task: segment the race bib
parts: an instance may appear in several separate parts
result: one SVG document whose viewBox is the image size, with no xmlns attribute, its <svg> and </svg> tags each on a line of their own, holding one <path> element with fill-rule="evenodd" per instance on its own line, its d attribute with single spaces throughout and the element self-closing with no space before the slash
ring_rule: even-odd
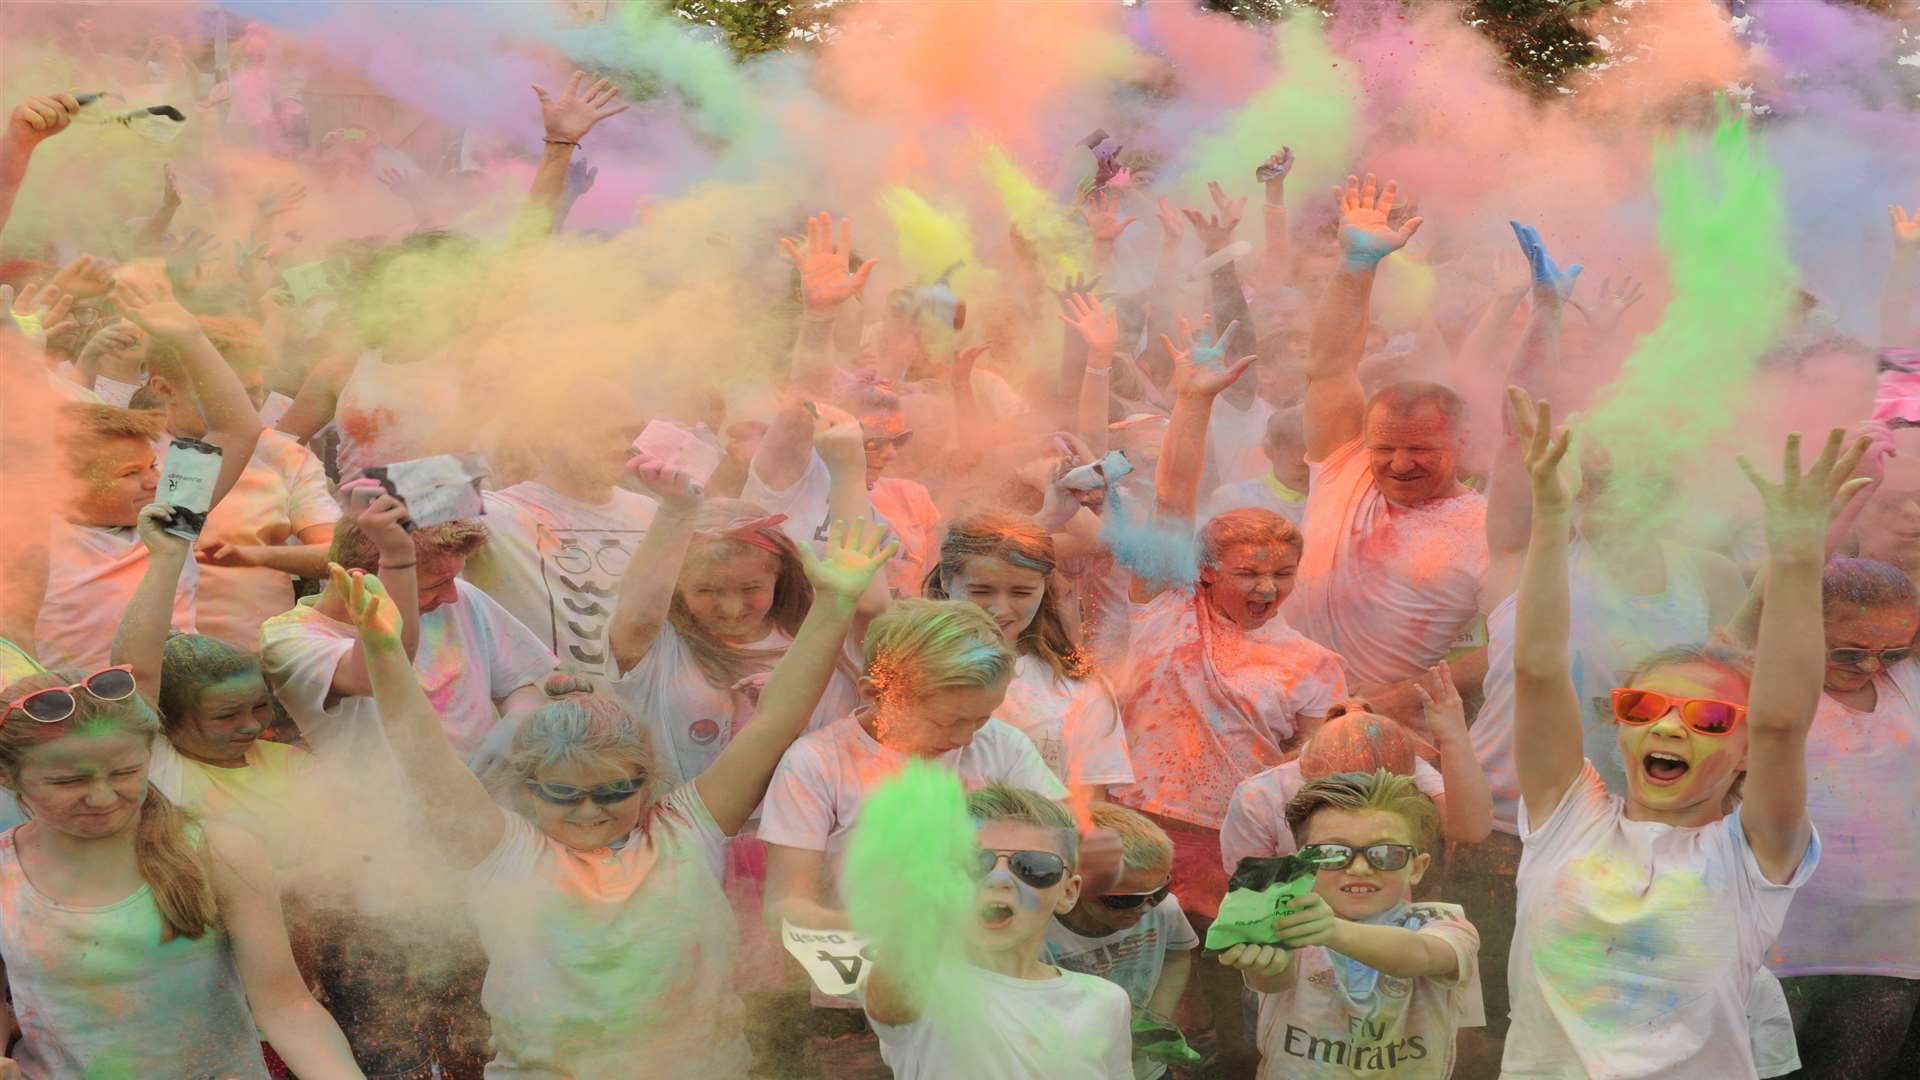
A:
<svg viewBox="0 0 1920 1080">
<path fill-rule="evenodd" d="M 835 996 L 853 996 L 864 987 L 871 969 L 871 951 L 864 938 L 850 930 L 815 930 L 796 927 L 782 920 L 782 942 L 787 951 L 799 961 L 816 987 L 824 993 Z"/>
</svg>

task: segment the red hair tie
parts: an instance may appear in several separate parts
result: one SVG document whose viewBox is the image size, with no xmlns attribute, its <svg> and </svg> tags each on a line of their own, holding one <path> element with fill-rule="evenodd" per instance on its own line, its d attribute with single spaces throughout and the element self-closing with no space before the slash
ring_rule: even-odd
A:
<svg viewBox="0 0 1920 1080">
<path fill-rule="evenodd" d="M 783 557 L 787 551 L 767 532 L 776 529 L 788 520 L 787 514 L 775 514 L 756 518 L 739 518 L 717 531 L 696 531 L 692 534 L 694 542 L 709 543 L 725 540 L 736 540 Z"/>
</svg>

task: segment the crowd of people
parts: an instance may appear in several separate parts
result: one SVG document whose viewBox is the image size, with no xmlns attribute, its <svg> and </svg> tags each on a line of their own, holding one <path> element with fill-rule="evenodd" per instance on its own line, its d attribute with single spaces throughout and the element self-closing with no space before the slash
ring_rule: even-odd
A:
<svg viewBox="0 0 1920 1080">
<path fill-rule="evenodd" d="M 847 217 L 800 207 L 762 254 L 778 357 L 699 356 L 706 383 L 528 351 L 559 411 L 534 424 L 462 354 L 493 305 L 448 296 L 556 246 L 620 242 L 565 228 L 584 144 L 629 105 L 613 82 L 580 72 L 523 103 L 543 134 L 524 201 L 495 234 L 433 227 L 339 241 L 314 260 L 290 228 L 304 193 L 275 186 L 239 225 L 194 214 L 191 158 L 171 161 L 152 216 L 104 229 L 79 194 L 33 185 L 35 155 L 104 108 L 99 94 L 50 90 L 11 104 L 0 143 L 0 777 L 0 949 L 8 1009 L 0 1078 L 614 1078 L 1813 1077 L 1853 1080 L 1920 1075 L 1920 657 L 1920 478 L 1899 428 L 1915 340 L 1920 221 L 1893 207 L 1882 340 L 1867 345 L 1822 330 L 1817 299 L 1751 316 L 1773 328 L 1761 371 L 1844 370 L 1870 393 L 1841 430 L 1811 429 L 1737 461 L 1751 483 L 1684 520 L 1677 487 L 1732 463 L 1729 439 L 1664 461 L 1582 421 L 1633 344 L 1637 283 L 1594 285 L 1519 221 L 1463 319 L 1384 317 L 1374 296 L 1428 222 L 1395 183 L 1360 170 L 1289 219 L 1287 131 L 1194 209 L 1155 191 L 1100 132 L 1049 235 L 1019 222 L 973 278 L 878 278 Z M 964 909 L 933 931 L 963 944 L 967 963 L 925 979 L 911 949 L 862 917 L 846 858 L 894 778 L 927 764 L 961 781 L 973 832 Z M 275 108 L 264 152 L 299 161 L 291 119 Z M 231 260 L 175 220 L 233 234 Z M 1086 253 L 1062 282 L 1059 233 Z"/>
</svg>

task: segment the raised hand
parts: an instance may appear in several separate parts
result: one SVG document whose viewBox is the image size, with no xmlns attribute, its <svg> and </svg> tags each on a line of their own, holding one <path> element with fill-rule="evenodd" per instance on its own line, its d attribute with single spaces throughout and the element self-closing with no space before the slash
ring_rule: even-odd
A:
<svg viewBox="0 0 1920 1080">
<path fill-rule="evenodd" d="M 78 299 L 90 299 L 104 294 L 111 289 L 114 279 L 114 268 L 107 260 L 88 255 L 81 255 L 59 271 L 52 280 L 51 286 Z"/>
<path fill-rule="evenodd" d="M 1560 466 L 1572 439 L 1567 427 L 1554 430 L 1550 403 L 1544 401 L 1534 402 L 1524 389 L 1510 385 L 1508 392 L 1511 419 L 1516 437 L 1524 448 L 1524 464 L 1530 478 L 1536 512 L 1566 513 L 1570 508 L 1571 499 L 1560 473 Z"/>
<path fill-rule="evenodd" d="M 151 555 L 174 555 L 184 559 L 190 545 L 189 541 L 166 531 L 166 526 L 172 522 L 173 508 L 158 504 L 150 504 L 141 508 L 136 519 L 136 536 Z"/>
<path fill-rule="evenodd" d="M 1196 328 L 1183 317 L 1178 320 L 1179 333 L 1188 343 L 1187 349 L 1178 348 L 1168 336 L 1162 335 L 1162 343 L 1173 364 L 1173 388 L 1179 396 L 1215 396 L 1240 378 L 1257 359 L 1256 355 L 1243 356 L 1229 365 L 1224 358 L 1224 350 L 1237 326 L 1237 321 L 1230 323 L 1217 337 L 1210 334 L 1211 315 L 1205 315 Z"/>
<path fill-rule="evenodd" d="M 1113 312 L 1102 306 L 1092 294 L 1085 292 L 1068 294 L 1063 301 L 1068 310 L 1060 315 L 1062 321 L 1075 328 L 1086 342 L 1090 361 L 1096 366 L 1105 367 L 1110 360 L 1117 346 L 1119 331 L 1117 319 Z"/>
<path fill-rule="evenodd" d="M 575 145 L 601 121 L 627 110 L 630 106 L 624 103 L 618 104 L 619 90 L 608 80 L 603 78 L 588 86 L 586 73 L 575 70 L 564 92 L 558 97 L 552 96 L 547 89 L 536 84 L 532 88 L 540 102 L 545 136 L 548 141 Z"/>
<path fill-rule="evenodd" d="M 71 93 L 29 97 L 11 112 L 7 135 L 32 146 L 65 130 L 71 123 L 81 106 Z"/>
<path fill-rule="evenodd" d="M 1088 226 L 1096 243 L 1111 245 L 1127 227 L 1136 222 L 1136 217 L 1120 218 L 1120 198 L 1112 192 L 1104 190 L 1095 190 L 1080 208 L 1080 213 Z"/>
<path fill-rule="evenodd" d="M 1363 181 L 1353 176 L 1348 177 L 1345 186 L 1333 188 L 1340 210 L 1339 241 L 1344 268 L 1350 271 L 1363 272 L 1373 270 L 1381 259 L 1405 246 L 1425 221 L 1422 217 L 1411 217 L 1395 229 L 1388 220 L 1397 197 L 1397 185 L 1390 179 L 1382 189 L 1372 174 L 1367 174 Z"/>
<path fill-rule="evenodd" d="M 1510 219 L 1510 225 L 1527 260 L 1535 293 L 1539 296 L 1549 295 L 1559 301 L 1566 301 L 1571 295 L 1576 280 L 1584 266 L 1575 263 L 1562 271 L 1547 252 L 1537 228 Z"/>
<path fill-rule="evenodd" d="M 170 164 L 163 163 L 162 191 L 160 203 L 163 208 L 174 209 L 181 204 L 182 198 L 178 183 L 177 177 Z"/>
<path fill-rule="evenodd" d="M 838 519 L 832 523 L 825 552 L 816 556 L 808 543 L 795 546 L 807 577 L 818 595 L 833 596 L 849 604 L 856 602 L 866 591 L 874 576 L 899 550 L 899 542 L 890 540 L 890 529 L 884 524 L 857 517 L 852 523 Z"/>
<path fill-rule="evenodd" d="M 569 205 L 592 188 L 597 178 L 598 170 L 583 157 L 575 160 L 569 164 L 564 183 L 564 197 Z"/>
<path fill-rule="evenodd" d="M 703 488 L 683 471 L 675 469 L 648 454 L 635 451 L 627 463 L 628 470 L 649 493 L 664 506 L 680 509 L 690 509 L 699 505 L 703 497 Z"/>
<path fill-rule="evenodd" d="M 823 313 L 831 311 L 862 290 L 877 263 L 876 259 L 866 259 L 857 269 L 849 270 L 853 246 L 850 220 L 844 218 L 839 221 L 839 242 L 835 244 L 832 214 L 823 211 L 807 220 L 807 235 L 804 242 L 792 237 L 781 237 L 781 246 L 800 272 L 804 304 L 810 312 Z"/>
<path fill-rule="evenodd" d="M 127 322 L 115 322 L 105 326 L 89 338 L 81 350 L 77 362 L 83 369 L 112 357 L 131 352 L 141 347 L 145 339 L 139 329 Z"/>
<path fill-rule="evenodd" d="M 1910 212 L 1900 205 L 1890 205 L 1888 209 L 1890 220 L 1893 243 L 1897 253 L 1910 255 L 1920 250 L 1920 209 Z"/>
<path fill-rule="evenodd" d="M 1163 231 L 1163 242 L 1170 247 L 1178 245 L 1184 234 L 1185 228 L 1183 212 L 1171 206 L 1165 197 L 1161 197 L 1156 200 L 1157 206 L 1157 215 Z"/>
<path fill-rule="evenodd" d="M 1289 146 L 1283 146 L 1279 152 L 1270 156 L 1263 164 L 1256 168 L 1256 180 L 1267 185 L 1271 189 L 1282 185 L 1294 164 L 1294 155 Z"/>
<path fill-rule="evenodd" d="M 1773 557 L 1824 558 L 1826 533 L 1832 516 L 1841 511 L 1872 479 L 1853 475 L 1872 442 L 1865 434 L 1848 442 L 1845 431 L 1835 428 L 1830 433 L 1819 457 L 1805 473 L 1800 472 L 1801 438 L 1799 433 L 1788 434 L 1783 451 L 1782 480 L 1777 484 L 1766 479 L 1743 454 L 1737 461 L 1761 497 L 1769 554 Z"/>
<path fill-rule="evenodd" d="M 1101 280 L 1101 275 L 1096 275 L 1090 279 L 1083 274 L 1077 274 L 1063 280 L 1061 288 L 1055 289 L 1049 288 L 1060 305 L 1062 315 L 1072 315 L 1073 309 L 1069 303 L 1069 299 L 1077 294 L 1093 295 Z"/>
<path fill-rule="evenodd" d="M 210 256 L 216 243 L 215 236 L 198 229 L 190 229 L 187 233 L 173 240 L 165 258 L 166 272 L 174 279 L 186 282 Z"/>
<path fill-rule="evenodd" d="M 329 563 L 329 574 L 332 586 L 344 598 L 349 621 L 358 631 L 362 641 L 369 648 L 402 648 L 400 611 L 377 577 L 357 569 L 349 571 L 335 563 Z"/>
<path fill-rule="evenodd" d="M 1450 734 L 1465 737 L 1466 725 L 1463 701 L 1451 677 L 1448 665 L 1443 661 L 1412 681 L 1413 688 L 1422 708 L 1425 728 L 1432 736 L 1443 737 Z"/>
<path fill-rule="evenodd" d="M 1631 275 L 1623 275 L 1617 285 L 1612 277 L 1603 278 L 1600 286 L 1598 299 L 1583 304 L 1575 303 L 1595 328 L 1605 331 L 1615 328 L 1628 310 L 1643 298 L 1643 289 L 1641 283 Z"/>
<path fill-rule="evenodd" d="M 175 299 L 171 284 L 164 275 L 145 273 L 129 268 L 118 273 L 112 299 L 122 314 L 148 334 L 157 339 L 176 342 L 193 339 L 202 332 L 197 319 Z"/>
<path fill-rule="evenodd" d="M 1214 215 L 1208 216 L 1193 208 L 1182 211 L 1210 254 L 1232 242 L 1233 234 L 1243 215 L 1247 198 L 1229 199 L 1218 183 L 1209 181 L 1208 189 L 1216 210 Z"/>
<path fill-rule="evenodd" d="M 993 346 L 990 341 L 961 348 L 955 348 L 949 370 L 949 383 L 970 385 L 971 377 L 979 357 L 992 350 Z"/>
<path fill-rule="evenodd" d="M 430 183 L 425 175 L 417 170 L 383 166 L 375 172 L 376 179 L 396 195 L 411 204 L 416 204 L 424 200 L 430 193 Z"/>
</svg>

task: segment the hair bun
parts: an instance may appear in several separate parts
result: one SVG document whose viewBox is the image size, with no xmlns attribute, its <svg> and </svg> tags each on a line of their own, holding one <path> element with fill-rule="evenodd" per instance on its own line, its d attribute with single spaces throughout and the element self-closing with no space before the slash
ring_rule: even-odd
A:
<svg viewBox="0 0 1920 1080">
<path fill-rule="evenodd" d="M 571 672 L 555 671 L 546 678 L 543 688 L 544 692 L 549 698 L 559 698 L 574 694 L 585 695 L 594 693 L 596 688 L 592 680 L 587 676 Z"/>
</svg>

